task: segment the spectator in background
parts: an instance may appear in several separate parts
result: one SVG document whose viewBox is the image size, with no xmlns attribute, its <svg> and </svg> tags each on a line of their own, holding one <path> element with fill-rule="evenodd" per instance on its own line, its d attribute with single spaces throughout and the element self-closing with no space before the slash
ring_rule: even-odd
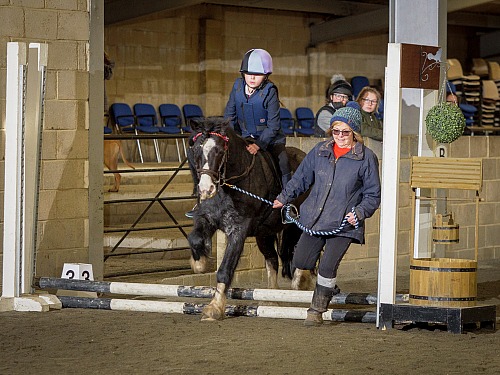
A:
<svg viewBox="0 0 500 375">
<path fill-rule="evenodd" d="M 333 82 L 330 86 L 327 94 L 329 102 L 324 106 L 320 108 L 315 117 L 314 130 L 314 135 L 317 137 L 326 137 L 326 132 L 330 127 L 330 121 L 337 109 L 344 107 L 348 101 L 352 99 L 353 92 L 352 87 L 348 82 L 342 79 Z"/>
<path fill-rule="evenodd" d="M 458 98 L 456 95 L 456 88 L 454 84 L 450 82 L 446 82 L 446 91 L 447 95 L 446 98 L 446 102 L 449 103 L 453 104 L 458 105 Z"/>
<path fill-rule="evenodd" d="M 111 79 L 113 74 L 113 70 L 115 65 L 115 62 L 111 60 L 106 52 L 104 52 L 104 115 L 108 117 L 108 111 L 109 109 L 108 104 L 108 100 L 106 90 L 106 85 L 105 81 Z"/>
<path fill-rule="evenodd" d="M 378 90 L 369 86 L 365 86 L 360 92 L 356 101 L 357 101 L 361 108 L 362 119 L 361 130 L 362 137 L 369 137 L 379 141 L 383 141 L 383 130 L 381 121 L 377 118 L 375 114 L 378 110 L 381 99 L 381 95 Z"/>
</svg>

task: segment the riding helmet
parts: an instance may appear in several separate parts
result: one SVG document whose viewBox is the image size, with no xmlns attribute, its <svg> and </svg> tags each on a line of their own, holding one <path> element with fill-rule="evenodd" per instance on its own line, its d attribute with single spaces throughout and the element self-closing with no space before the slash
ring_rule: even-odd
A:
<svg viewBox="0 0 500 375">
<path fill-rule="evenodd" d="M 349 99 L 351 99 L 353 95 L 353 91 L 352 87 L 347 81 L 343 80 L 339 80 L 331 84 L 331 85 L 328 91 L 328 95 L 329 97 L 335 93 L 344 94 L 349 96 Z"/>
<path fill-rule="evenodd" d="M 246 74 L 260 74 L 267 75 L 271 74 L 273 69 L 272 58 L 270 54 L 266 50 L 262 49 L 251 49 L 245 53 L 244 57 L 241 64 L 240 72 Z"/>
</svg>

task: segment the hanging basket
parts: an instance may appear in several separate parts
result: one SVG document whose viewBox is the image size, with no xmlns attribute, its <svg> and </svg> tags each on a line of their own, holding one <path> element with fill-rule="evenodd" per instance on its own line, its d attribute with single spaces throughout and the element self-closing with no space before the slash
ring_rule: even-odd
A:
<svg viewBox="0 0 500 375">
<path fill-rule="evenodd" d="M 427 131 L 436 142 L 441 143 L 451 143 L 460 137 L 463 133 L 466 124 L 465 119 L 459 107 L 451 103 L 439 103 L 430 109 L 425 119 Z"/>
</svg>

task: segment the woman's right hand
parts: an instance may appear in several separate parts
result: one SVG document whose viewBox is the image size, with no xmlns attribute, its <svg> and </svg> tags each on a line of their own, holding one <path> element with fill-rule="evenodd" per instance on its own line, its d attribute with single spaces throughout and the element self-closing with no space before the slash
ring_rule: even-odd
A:
<svg viewBox="0 0 500 375">
<path fill-rule="evenodd" d="M 273 208 L 280 208 L 284 206 L 284 204 L 279 201 L 276 198 L 273 203 Z"/>
</svg>

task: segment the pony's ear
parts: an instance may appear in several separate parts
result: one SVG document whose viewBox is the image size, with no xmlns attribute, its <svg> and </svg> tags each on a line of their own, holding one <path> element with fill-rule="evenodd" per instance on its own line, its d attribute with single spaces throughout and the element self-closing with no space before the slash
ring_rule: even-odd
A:
<svg viewBox="0 0 500 375">
<path fill-rule="evenodd" d="M 230 120 L 228 119 L 224 119 L 220 121 L 220 133 L 222 134 L 226 134 L 227 130 L 230 126 Z"/>
<path fill-rule="evenodd" d="M 191 128 L 192 128 L 195 133 L 201 133 L 204 128 L 204 122 L 205 122 L 203 118 L 191 118 L 189 122 Z"/>
</svg>

